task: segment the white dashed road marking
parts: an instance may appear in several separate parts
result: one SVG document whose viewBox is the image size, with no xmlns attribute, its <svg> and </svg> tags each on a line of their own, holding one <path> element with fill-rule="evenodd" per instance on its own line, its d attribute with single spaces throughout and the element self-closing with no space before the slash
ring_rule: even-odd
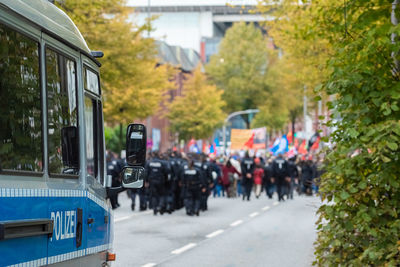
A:
<svg viewBox="0 0 400 267">
<path fill-rule="evenodd" d="M 126 220 L 132 217 L 132 215 L 128 216 L 126 216 L 118 218 L 116 218 L 115 217 L 114 222 L 118 222 Z"/>
<path fill-rule="evenodd" d="M 278 203 L 277 201 L 272 204 L 275 206 L 279 205 L 279 201 Z"/>
<path fill-rule="evenodd" d="M 242 220 L 238 220 L 230 224 L 230 226 L 234 227 L 241 224 L 242 223 L 244 222 Z"/>
<path fill-rule="evenodd" d="M 185 246 L 178 249 L 172 251 L 171 254 L 173 254 L 177 255 L 182 253 L 196 246 L 196 243 L 189 243 L 189 244 Z"/>
<path fill-rule="evenodd" d="M 208 238 L 211 238 L 223 233 L 225 231 L 221 229 L 218 230 L 213 232 L 205 236 Z"/>
<path fill-rule="evenodd" d="M 264 211 L 266 211 L 271 208 L 268 206 L 266 206 L 261 209 Z"/>
<path fill-rule="evenodd" d="M 259 213 L 257 212 L 255 212 L 251 214 L 250 213 L 249 217 L 254 217 L 259 215 Z"/>
<path fill-rule="evenodd" d="M 143 267 L 153 267 L 157 265 L 154 263 L 147 263 L 147 264 L 140 266 Z"/>
<path fill-rule="evenodd" d="M 153 213 L 151 212 L 153 211 L 145 211 L 147 212 L 136 213 L 128 216 L 124 216 L 119 218 L 114 218 L 114 221 L 115 223 L 127 220 L 136 216 L 144 215 L 149 214 Z"/>
</svg>

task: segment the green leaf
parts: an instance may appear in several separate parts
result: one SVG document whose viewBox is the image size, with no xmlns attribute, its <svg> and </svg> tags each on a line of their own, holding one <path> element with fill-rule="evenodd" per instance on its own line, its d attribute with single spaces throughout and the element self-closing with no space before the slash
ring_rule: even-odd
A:
<svg viewBox="0 0 400 267">
<path fill-rule="evenodd" d="M 340 195 L 340 198 L 344 200 L 348 199 L 350 196 L 346 191 L 342 191 Z"/>
<path fill-rule="evenodd" d="M 358 185 L 358 189 L 359 187 L 362 191 L 363 190 L 367 187 L 367 183 L 365 181 L 361 181 Z"/>
<path fill-rule="evenodd" d="M 398 145 L 395 143 L 389 142 L 387 145 L 391 150 L 396 151 L 398 149 Z"/>
</svg>

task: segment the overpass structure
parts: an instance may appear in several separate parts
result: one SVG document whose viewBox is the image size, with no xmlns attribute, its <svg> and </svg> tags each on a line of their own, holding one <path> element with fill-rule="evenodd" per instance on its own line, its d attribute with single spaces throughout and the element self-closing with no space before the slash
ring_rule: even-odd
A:
<svg viewBox="0 0 400 267">
<path fill-rule="evenodd" d="M 144 24 L 149 17 L 155 18 L 153 22 L 154 31 L 150 32 L 150 36 L 158 40 L 165 41 L 170 45 L 193 49 L 201 55 L 203 62 L 208 62 L 211 55 L 217 52 L 219 42 L 224 35 L 227 29 L 235 22 L 243 21 L 257 23 L 267 20 L 272 18 L 255 12 L 258 0 L 163 0 L 129 0 L 127 5 L 135 9 L 129 19 L 138 24 Z"/>
</svg>

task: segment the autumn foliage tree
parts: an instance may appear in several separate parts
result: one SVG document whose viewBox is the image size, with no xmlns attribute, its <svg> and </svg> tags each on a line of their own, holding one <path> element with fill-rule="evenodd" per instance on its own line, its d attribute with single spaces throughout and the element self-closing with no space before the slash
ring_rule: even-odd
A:
<svg viewBox="0 0 400 267">
<path fill-rule="evenodd" d="M 179 138 L 183 140 L 188 140 L 192 138 L 198 139 L 202 139 L 210 137 L 215 129 L 222 124 L 225 115 L 222 110 L 226 103 L 222 99 L 222 91 L 217 89 L 216 86 L 209 84 L 205 76 L 198 67 L 185 82 L 182 96 L 177 96 L 172 103 L 168 105 L 169 111 L 167 116 L 170 121 L 172 131 L 179 133 Z"/>
<path fill-rule="evenodd" d="M 103 51 L 105 56 L 99 60 L 103 65 L 101 69 L 102 85 L 104 96 L 104 105 L 105 119 L 108 123 L 113 125 L 121 123 L 126 124 L 138 118 L 144 118 L 156 112 L 165 91 L 169 87 L 167 66 L 157 66 L 157 52 L 154 40 L 150 38 L 144 38 L 145 33 L 149 30 L 150 24 L 140 26 L 134 24 L 128 19 L 133 10 L 126 6 L 125 0 L 100 0 L 96 1 L 86 0 L 68 0 L 56 2 L 72 19 L 77 25 L 91 49 Z"/>
</svg>

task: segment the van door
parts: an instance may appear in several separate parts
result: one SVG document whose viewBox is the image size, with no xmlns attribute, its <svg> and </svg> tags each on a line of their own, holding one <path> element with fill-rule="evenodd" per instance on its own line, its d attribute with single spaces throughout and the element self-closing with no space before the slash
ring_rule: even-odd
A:
<svg viewBox="0 0 400 267">
<path fill-rule="evenodd" d="M 54 223 L 53 234 L 48 243 L 48 265 L 80 257 L 85 255 L 86 243 L 84 237 L 85 226 L 84 222 L 85 214 L 85 202 L 87 194 L 84 187 L 84 176 L 81 172 L 84 168 L 84 162 L 81 156 L 83 149 L 81 144 L 84 134 L 82 130 L 83 118 L 81 108 L 82 90 L 79 90 L 79 76 L 80 62 L 79 53 L 43 33 L 42 38 L 45 78 L 44 84 L 46 95 L 46 116 L 47 154 L 45 158 L 48 168 L 48 216 Z"/>
<path fill-rule="evenodd" d="M 88 193 L 87 202 L 87 209 L 88 213 L 87 222 L 87 238 L 88 254 L 98 253 L 107 250 L 110 242 L 109 237 L 110 213 L 109 206 L 106 201 L 106 191 L 104 185 L 105 162 L 104 151 L 103 122 L 102 115 L 101 95 L 99 79 L 99 75 L 95 70 L 96 68 L 89 59 L 82 55 L 84 64 L 83 69 L 84 100 L 85 135 L 86 153 L 86 184 Z"/>
</svg>

